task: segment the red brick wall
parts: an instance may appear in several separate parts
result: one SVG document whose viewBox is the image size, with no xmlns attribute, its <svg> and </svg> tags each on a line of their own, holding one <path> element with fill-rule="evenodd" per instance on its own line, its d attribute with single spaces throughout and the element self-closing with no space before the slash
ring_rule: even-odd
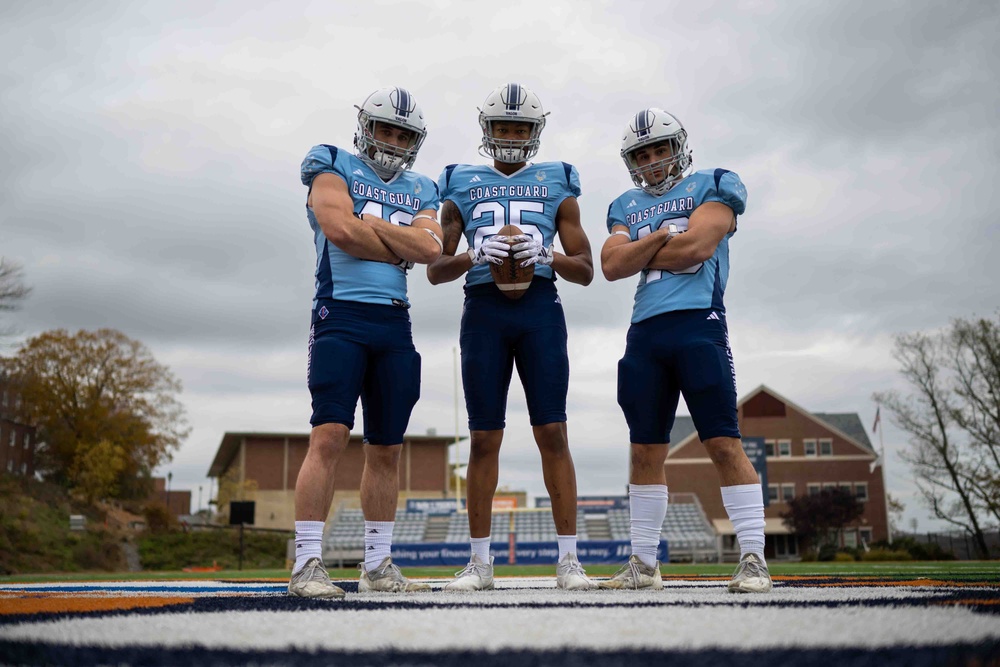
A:
<svg viewBox="0 0 1000 667">
<path fill-rule="evenodd" d="M 795 496 L 806 495 L 809 483 L 850 483 L 853 491 L 857 482 L 868 484 L 868 499 L 864 504 L 864 515 L 855 525 L 872 529 L 874 541 L 885 539 L 888 534 L 884 488 L 881 467 L 869 472 L 870 460 L 845 460 L 837 457 L 873 457 L 874 453 L 849 441 L 810 417 L 790 407 L 763 391 L 740 406 L 740 430 L 744 437 L 762 437 L 768 440 L 791 440 L 791 457 L 768 457 L 768 484 L 795 484 Z M 710 520 L 728 518 L 721 499 L 719 478 L 696 434 L 692 440 L 671 454 L 666 466 L 670 493 L 688 492 L 697 494 Z M 832 456 L 805 457 L 803 439 L 816 439 L 819 452 L 819 439 L 832 439 Z M 788 506 L 780 498 L 765 509 L 765 517 L 778 519 Z"/>
<path fill-rule="evenodd" d="M 444 491 L 448 489 L 446 474 L 447 444 L 411 444 L 407 441 L 400 456 L 400 488 L 405 491 L 407 482 L 406 468 L 408 447 L 410 468 L 409 479 L 410 489 L 414 491 Z M 257 481 L 259 491 L 282 490 L 282 472 L 284 468 L 284 438 L 248 437 L 246 441 L 245 478 Z M 364 463 L 363 443 L 352 440 L 338 461 L 335 476 L 335 488 L 342 491 L 359 490 Z M 289 437 L 288 442 L 288 468 L 287 489 L 293 489 L 308 449 L 308 437 Z M 239 467 L 240 456 L 238 451 L 229 466 Z"/>
</svg>

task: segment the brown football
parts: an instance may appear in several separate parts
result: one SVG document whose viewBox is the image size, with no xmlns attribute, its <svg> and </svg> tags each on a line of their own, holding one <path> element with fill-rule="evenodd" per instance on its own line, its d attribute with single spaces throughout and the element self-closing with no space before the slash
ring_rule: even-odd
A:
<svg viewBox="0 0 1000 667">
<path fill-rule="evenodd" d="M 530 286 L 534 272 L 534 264 L 522 269 L 519 265 L 522 260 L 515 260 L 512 253 L 500 264 L 490 264 L 491 273 L 496 284 L 503 294 L 511 299 L 520 299 Z M 513 225 L 505 225 L 497 234 L 501 236 L 510 237 L 522 234 L 521 230 Z"/>
</svg>

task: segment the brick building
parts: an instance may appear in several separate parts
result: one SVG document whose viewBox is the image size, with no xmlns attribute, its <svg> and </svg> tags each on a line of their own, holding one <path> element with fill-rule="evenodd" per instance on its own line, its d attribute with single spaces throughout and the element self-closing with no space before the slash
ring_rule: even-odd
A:
<svg viewBox="0 0 1000 667">
<path fill-rule="evenodd" d="M 233 500 L 255 501 L 255 526 L 291 529 L 294 525 L 294 486 L 308 447 L 309 433 L 254 433 L 226 432 L 223 437 L 207 476 L 218 479 L 220 495 L 226 485 L 235 490 Z M 400 458 L 400 502 L 410 498 L 446 498 L 454 494 L 450 481 L 449 447 L 455 443 L 455 436 L 405 435 Z M 338 462 L 335 477 L 335 495 L 331 515 L 339 506 L 360 507 L 360 482 L 364 461 L 362 435 L 352 435 L 347 448 Z M 228 507 L 222 506 L 217 508 L 225 521 L 228 517 Z"/>
<path fill-rule="evenodd" d="M 14 413 L 20 402 L 20 398 L 0 371 L 0 471 L 19 476 L 33 476 L 35 472 L 35 462 L 37 445 L 36 438 L 36 429 L 32 426 L 19 422 Z"/>
<path fill-rule="evenodd" d="M 152 478 L 153 487 L 147 501 L 154 501 L 162 503 L 167 506 L 170 513 L 175 517 L 185 516 L 191 514 L 191 506 L 192 494 L 190 490 L 177 490 L 169 488 L 168 479 L 161 477 Z"/>
<path fill-rule="evenodd" d="M 886 539 L 888 535 L 886 492 L 882 466 L 857 413 L 811 413 L 762 384 L 738 402 L 740 432 L 745 437 L 760 437 L 765 439 L 769 506 L 765 508 L 766 555 L 771 558 L 793 558 L 801 555 L 803 546 L 797 536 L 791 533 L 779 515 L 788 509 L 787 501 L 796 496 L 819 493 L 823 489 L 840 487 L 855 495 L 865 505 L 862 517 L 843 532 L 844 547 Z M 670 493 L 695 493 L 723 541 L 724 552 L 736 549 L 734 531 L 722 504 L 718 476 L 689 417 L 679 417 L 671 435 L 672 441 L 666 465 Z"/>
</svg>

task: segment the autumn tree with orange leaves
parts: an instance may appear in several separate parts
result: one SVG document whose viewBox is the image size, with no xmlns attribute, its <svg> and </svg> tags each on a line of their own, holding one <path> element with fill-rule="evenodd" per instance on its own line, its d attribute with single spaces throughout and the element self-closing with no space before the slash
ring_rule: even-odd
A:
<svg viewBox="0 0 1000 667">
<path fill-rule="evenodd" d="M 37 455 L 37 469 L 47 478 L 68 487 L 91 501 L 101 498 L 140 499 L 148 495 L 152 470 L 169 460 L 188 433 L 183 407 L 177 398 L 182 386 L 165 365 L 158 363 L 146 346 L 113 329 L 70 333 L 65 330 L 47 331 L 24 342 L 13 357 L 4 361 L 5 371 L 20 397 L 20 419 L 37 427 L 42 446 Z"/>
</svg>

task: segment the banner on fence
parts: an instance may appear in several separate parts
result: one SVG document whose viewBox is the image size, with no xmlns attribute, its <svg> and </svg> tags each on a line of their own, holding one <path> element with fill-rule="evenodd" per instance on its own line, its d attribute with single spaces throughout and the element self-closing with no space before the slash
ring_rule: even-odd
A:
<svg viewBox="0 0 1000 667">
<path fill-rule="evenodd" d="M 392 556 L 394 564 L 401 566 L 464 566 L 470 558 L 469 545 L 450 543 L 419 543 L 415 544 L 392 544 Z M 577 545 L 577 555 L 582 564 L 620 564 L 631 556 L 631 546 L 629 541 L 579 541 Z M 520 565 L 555 565 L 559 550 L 555 542 L 522 542 L 515 545 L 514 562 Z M 494 565 L 511 565 L 510 546 L 507 542 L 492 542 L 491 553 L 495 557 Z M 661 540 L 657 557 L 662 562 L 668 562 L 668 544 Z"/>
<path fill-rule="evenodd" d="M 455 499 L 407 499 L 406 504 L 406 511 L 411 512 L 420 512 L 428 514 L 449 514 L 456 511 L 457 504 Z M 464 509 L 465 503 L 464 499 L 460 502 Z"/>
</svg>

